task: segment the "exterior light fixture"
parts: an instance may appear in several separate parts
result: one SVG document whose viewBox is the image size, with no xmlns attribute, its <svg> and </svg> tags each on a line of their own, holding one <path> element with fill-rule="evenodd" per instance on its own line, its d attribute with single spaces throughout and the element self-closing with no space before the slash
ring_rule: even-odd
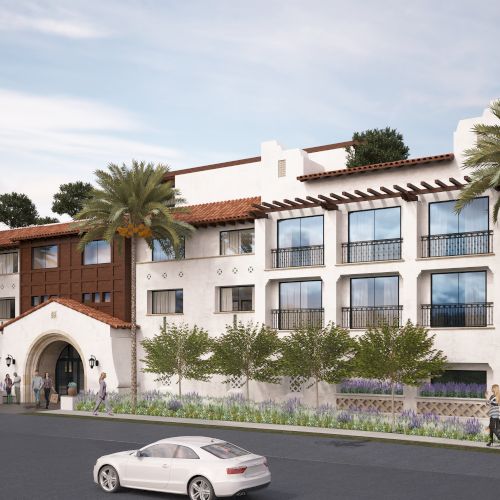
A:
<svg viewBox="0 0 500 500">
<path fill-rule="evenodd" d="M 15 365 L 15 360 L 9 353 L 6 358 L 6 363 L 7 367 L 9 367 L 12 365 L 10 364 Z"/>
<path fill-rule="evenodd" d="M 97 367 L 99 366 L 99 362 L 94 355 L 91 355 L 89 359 L 89 365 L 92 370 L 95 367 L 93 366 Z"/>
</svg>

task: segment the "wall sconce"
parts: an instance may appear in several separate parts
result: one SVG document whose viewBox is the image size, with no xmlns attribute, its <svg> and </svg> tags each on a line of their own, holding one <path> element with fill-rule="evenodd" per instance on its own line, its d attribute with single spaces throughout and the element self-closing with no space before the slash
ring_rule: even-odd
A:
<svg viewBox="0 0 500 500">
<path fill-rule="evenodd" d="M 99 366 L 99 362 L 94 355 L 91 355 L 90 359 L 89 357 L 89 365 L 92 370 L 95 367 L 93 366 L 97 367 Z"/>
<path fill-rule="evenodd" d="M 12 365 L 10 364 L 15 365 L 15 359 L 9 354 L 8 356 L 7 354 L 6 361 L 7 367 L 9 367 Z"/>
</svg>

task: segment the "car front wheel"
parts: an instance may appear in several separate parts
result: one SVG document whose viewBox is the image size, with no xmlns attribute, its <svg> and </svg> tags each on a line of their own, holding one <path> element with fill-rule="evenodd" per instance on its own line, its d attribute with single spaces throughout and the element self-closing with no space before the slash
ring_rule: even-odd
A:
<svg viewBox="0 0 500 500">
<path fill-rule="evenodd" d="M 198 476 L 193 478 L 189 484 L 188 490 L 189 498 L 191 500 L 215 500 L 215 494 L 212 486 L 210 482 L 204 476 Z"/>
<path fill-rule="evenodd" d="M 120 486 L 119 477 L 117 472 L 115 468 L 109 465 L 106 465 L 101 468 L 99 472 L 98 477 L 99 484 L 104 491 L 108 493 L 113 493 L 119 490 Z"/>
</svg>

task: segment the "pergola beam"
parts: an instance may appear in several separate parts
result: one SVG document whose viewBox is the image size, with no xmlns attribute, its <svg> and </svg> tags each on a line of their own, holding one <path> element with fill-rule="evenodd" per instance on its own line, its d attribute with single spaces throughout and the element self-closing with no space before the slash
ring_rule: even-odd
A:
<svg viewBox="0 0 500 500">
<path fill-rule="evenodd" d="M 408 191 L 398 185 L 393 185 L 393 189 L 401 193 L 401 197 L 406 201 L 418 201 L 418 197 L 415 194 Z"/>
</svg>

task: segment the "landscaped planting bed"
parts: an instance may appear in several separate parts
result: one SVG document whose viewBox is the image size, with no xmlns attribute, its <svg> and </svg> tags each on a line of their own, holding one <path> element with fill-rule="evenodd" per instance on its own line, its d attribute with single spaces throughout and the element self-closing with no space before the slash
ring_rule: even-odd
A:
<svg viewBox="0 0 500 500">
<path fill-rule="evenodd" d="M 270 401 L 260 402 L 246 401 L 242 396 L 231 396 L 224 398 L 202 397 L 196 394 L 187 394 L 180 400 L 171 393 L 150 392 L 142 394 L 138 400 L 136 414 L 144 415 L 183 418 L 290 425 L 325 428 L 357 430 L 377 432 L 391 432 L 391 416 L 376 411 L 334 410 L 330 405 L 324 405 L 316 409 L 304 405 L 297 399 L 291 399 L 281 403 Z M 434 414 L 425 414 L 419 415 L 409 411 L 396 414 L 395 433 L 474 441 L 487 441 L 487 436 L 479 420 L 474 418 L 462 420 L 455 417 L 441 418 Z M 132 407 L 128 397 L 110 393 L 110 404 L 115 414 L 132 414 Z M 76 409 L 91 412 L 95 403 L 95 395 L 88 393 L 78 395 Z"/>
<path fill-rule="evenodd" d="M 380 394 L 391 395 L 391 388 L 390 383 L 371 379 L 360 379 L 349 379 L 345 380 L 339 384 L 339 389 L 341 393 L 352 394 Z M 403 388 L 402 384 L 395 384 L 395 395 L 403 395 Z"/>
<path fill-rule="evenodd" d="M 448 382 L 449 383 L 429 383 L 421 386 L 419 392 L 421 397 L 445 397 L 468 398 L 475 398 L 484 399 L 486 390 L 486 385 L 480 384 L 472 384 Z"/>
</svg>

